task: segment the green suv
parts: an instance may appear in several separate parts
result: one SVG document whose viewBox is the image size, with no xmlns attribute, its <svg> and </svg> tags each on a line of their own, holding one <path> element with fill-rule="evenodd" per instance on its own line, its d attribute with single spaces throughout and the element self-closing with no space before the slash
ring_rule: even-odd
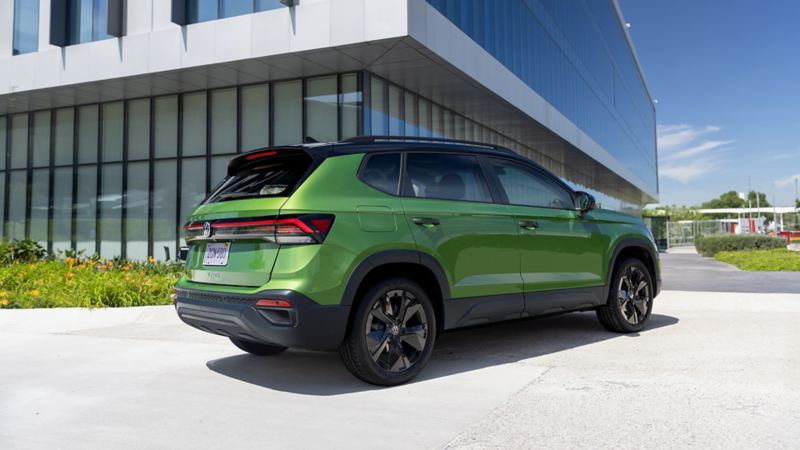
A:
<svg viewBox="0 0 800 450">
<path fill-rule="evenodd" d="M 290 348 L 338 350 L 347 368 L 358 378 L 376 385 L 402 384 L 417 375 L 429 360 L 438 333 L 450 329 L 561 312 L 595 310 L 602 325 L 612 332 L 635 332 L 644 328 L 660 286 L 658 253 L 650 233 L 639 218 L 596 208 L 594 197 L 576 191 L 537 164 L 503 147 L 441 139 L 385 137 L 363 137 L 332 144 L 311 144 L 271 148 L 239 155 L 229 163 L 227 176 L 193 213 L 185 227 L 187 276 L 176 285 L 175 304 L 180 319 L 201 330 L 228 337 L 240 349 L 259 356 L 274 355 Z"/>
</svg>

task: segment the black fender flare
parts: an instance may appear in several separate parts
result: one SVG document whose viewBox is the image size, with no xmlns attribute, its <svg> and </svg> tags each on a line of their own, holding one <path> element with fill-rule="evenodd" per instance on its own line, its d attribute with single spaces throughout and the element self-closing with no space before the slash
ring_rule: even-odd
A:
<svg viewBox="0 0 800 450">
<path fill-rule="evenodd" d="M 395 263 L 407 263 L 420 265 L 430 270 L 436 279 L 444 300 L 451 298 L 448 280 L 445 271 L 434 257 L 426 253 L 414 250 L 388 250 L 378 252 L 370 255 L 360 261 L 353 271 L 348 281 L 342 296 L 341 305 L 351 305 L 354 303 L 356 294 L 362 282 L 372 270 L 383 265 Z"/>
<path fill-rule="evenodd" d="M 655 295 L 659 295 L 661 280 L 658 265 L 659 258 L 656 251 L 648 240 L 643 238 L 631 237 L 627 237 L 618 241 L 610 258 L 608 268 L 603 298 L 606 299 L 611 287 L 611 280 L 615 269 L 618 256 L 624 250 L 630 248 L 636 248 L 646 251 L 650 259 L 650 263 L 653 269 L 653 281 L 655 284 Z"/>
</svg>

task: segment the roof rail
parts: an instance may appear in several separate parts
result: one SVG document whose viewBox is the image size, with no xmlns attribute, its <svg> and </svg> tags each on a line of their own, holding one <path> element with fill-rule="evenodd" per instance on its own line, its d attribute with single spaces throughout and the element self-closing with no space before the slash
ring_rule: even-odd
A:
<svg viewBox="0 0 800 450">
<path fill-rule="evenodd" d="M 374 135 L 352 137 L 341 141 L 342 143 L 364 143 L 387 142 L 399 141 L 420 142 L 445 143 L 460 144 L 494 149 L 507 152 L 516 153 L 509 149 L 501 146 L 473 141 L 446 138 L 430 137 L 408 136 Z"/>
</svg>

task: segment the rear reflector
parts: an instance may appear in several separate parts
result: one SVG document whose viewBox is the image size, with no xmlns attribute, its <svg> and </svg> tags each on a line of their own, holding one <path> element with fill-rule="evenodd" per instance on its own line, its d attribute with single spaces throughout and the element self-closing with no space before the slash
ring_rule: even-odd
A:
<svg viewBox="0 0 800 450">
<path fill-rule="evenodd" d="M 291 302 L 287 300 L 279 299 L 261 299 L 257 301 L 256 306 L 261 307 L 268 307 L 287 308 L 291 308 L 292 306 Z"/>
</svg>

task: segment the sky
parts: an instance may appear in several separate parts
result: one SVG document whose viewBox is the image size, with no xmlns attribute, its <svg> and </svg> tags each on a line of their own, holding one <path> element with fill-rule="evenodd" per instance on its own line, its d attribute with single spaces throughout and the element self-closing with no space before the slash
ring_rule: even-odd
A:
<svg viewBox="0 0 800 450">
<path fill-rule="evenodd" d="M 748 188 L 748 176 L 752 181 L 752 189 L 766 193 L 771 203 L 774 193 L 778 206 L 788 206 L 795 197 L 795 178 L 800 177 L 800 0 L 618 0 L 631 35 L 656 107 L 659 161 L 660 202 L 664 204 L 695 205 L 731 190 L 745 192 Z"/>
</svg>

